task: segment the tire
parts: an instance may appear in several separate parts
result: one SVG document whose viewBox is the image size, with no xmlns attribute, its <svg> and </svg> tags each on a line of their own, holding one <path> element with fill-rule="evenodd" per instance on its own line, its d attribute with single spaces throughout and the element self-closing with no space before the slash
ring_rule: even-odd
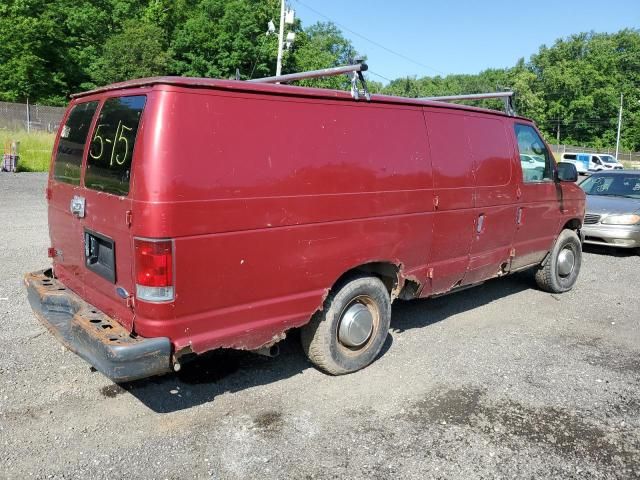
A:
<svg viewBox="0 0 640 480">
<path fill-rule="evenodd" d="M 536 281 L 539 287 L 543 290 L 552 293 L 562 293 L 571 290 L 577 281 L 581 265 L 582 257 L 582 246 L 579 238 L 576 232 L 572 230 L 563 230 L 558 237 L 544 265 L 540 266 L 535 275 Z"/>
<path fill-rule="evenodd" d="M 301 329 L 301 342 L 306 355 L 315 366 L 329 374 L 338 375 L 352 373 L 365 367 L 374 361 L 380 352 L 387 337 L 390 323 L 391 311 L 391 303 L 388 291 L 382 281 L 376 277 L 360 276 L 346 281 L 333 290 L 327 298 L 322 311 L 316 312 L 309 323 Z M 368 325 L 369 318 L 366 314 L 370 315 L 371 331 L 364 341 L 367 327 L 350 329 L 345 327 L 356 323 L 348 321 L 356 318 L 365 321 L 357 325 Z"/>
</svg>

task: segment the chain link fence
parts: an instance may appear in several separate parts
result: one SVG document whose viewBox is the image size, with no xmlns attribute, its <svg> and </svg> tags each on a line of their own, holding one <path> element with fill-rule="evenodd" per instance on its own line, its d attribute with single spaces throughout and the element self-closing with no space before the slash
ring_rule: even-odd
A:
<svg viewBox="0 0 640 480">
<path fill-rule="evenodd" d="M 19 103 L 0 102 L 0 130 L 19 131 L 47 132 L 51 133 L 56 131 L 63 117 L 65 111 L 65 107 L 60 107 L 44 106 L 36 104 L 30 105 Z"/>
</svg>

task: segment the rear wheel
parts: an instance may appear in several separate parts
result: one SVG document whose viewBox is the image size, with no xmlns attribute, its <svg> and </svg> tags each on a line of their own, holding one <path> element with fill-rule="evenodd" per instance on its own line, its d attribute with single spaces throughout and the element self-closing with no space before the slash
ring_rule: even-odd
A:
<svg viewBox="0 0 640 480">
<path fill-rule="evenodd" d="M 535 276 L 538 286 L 543 290 L 553 293 L 562 293 L 571 290 L 575 284 L 580 270 L 582 257 L 582 246 L 579 238 L 576 232 L 572 230 L 563 230 L 558 237 L 553 247 L 545 264 L 538 269 Z"/>
<path fill-rule="evenodd" d="M 354 372 L 367 366 L 377 357 L 387 337 L 391 313 L 391 304 L 388 291 L 380 279 L 366 276 L 354 278 L 331 292 L 324 304 L 323 310 L 315 314 L 310 322 L 301 329 L 301 337 L 303 348 L 307 356 L 314 365 L 328 373 L 338 375 Z"/>
</svg>

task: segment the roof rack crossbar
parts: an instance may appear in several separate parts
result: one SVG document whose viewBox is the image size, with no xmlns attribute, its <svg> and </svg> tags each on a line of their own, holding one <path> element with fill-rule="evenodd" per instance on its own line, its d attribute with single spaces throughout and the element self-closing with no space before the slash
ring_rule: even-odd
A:
<svg viewBox="0 0 640 480">
<path fill-rule="evenodd" d="M 361 61 L 356 61 L 357 63 L 350 65 L 296 73 L 253 79 L 247 81 L 257 83 L 286 83 L 299 80 L 335 76 L 345 74 L 350 74 L 352 88 L 351 92 L 354 99 L 359 100 L 359 91 L 357 87 L 357 80 L 359 80 L 363 88 L 366 99 L 370 101 L 370 95 L 367 89 L 366 82 L 362 73 L 368 69 L 367 64 Z"/>
<path fill-rule="evenodd" d="M 515 109 L 513 105 L 513 101 L 514 91 L 504 91 L 502 92 L 496 92 L 472 94 L 454 95 L 446 96 L 424 97 L 420 99 L 425 100 L 430 100 L 435 101 L 450 102 L 468 100 L 477 100 L 503 98 L 505 108 L 505 113 L 512 116 L 516 115 Z"/>
</svg>

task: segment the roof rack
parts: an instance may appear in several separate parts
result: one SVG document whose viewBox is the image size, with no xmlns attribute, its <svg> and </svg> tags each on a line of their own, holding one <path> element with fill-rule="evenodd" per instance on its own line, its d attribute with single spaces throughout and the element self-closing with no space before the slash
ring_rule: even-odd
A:
<svg viewBox="0 0 640 480">
<path fill-rule="evenodd" d="M 247 80 L 250 82 L 259 83 L 287 83 L 293 81 L 314 78 L 318 78 L 341 75 L 342 74 L 350 74 L 351 84 L 351 91 L 352 97 L 357 101 L 360 97 L 360 91 L 357 84 L 358 80 L 360 81 L 363 93 L 368 102 L 371 98 L 362 72 L 368 70 L 368 65 L 358 58 L 355 64 L 351 65 L 289 74 Z"/>
<path fill-rule="evenodd" d="M 351 82 L 351 93 L 353 98 L 358 100 L 360 96 L 360 91 L 357 84 L 358 80 L 360 81 L 364 95 L 367 101 L 370 101 L 371 97 L 367 87 L 366 82 L 362 73 L 368 70 L 368 65 L 361 59 L 356 59 L 355 64 L 324 69 L 253 79 L 247 81 L 257 83 L 286 83 L 299 80 L 335 76 L 345 74 L 350 74 Z M 499 92 L 444 96 L 427 97 L 419 98 L 419 100 L 426 100 L 444 102 L 451 102 L 469 100 L 480 100 L 487 99 L 502 98 L 504 102 L 504 112 L 511 116 L 517 115 L 513 104 L 514 91 Z"/>
<path fill-rule="evenodd" d="M 451 102 L 467 100 L 480 100 L 487 99 L 502 98 L 504 102 L 505 112 L 506 113 L 511 116 L 515 116 L 516 112 L 513 103 L 514 91 L 504 91 L 502 92 L 481 93 L 475 94 L 454 95 L 448 96 L 422 97 L 421 100 L 426 100 L 446 102 Z"/>
</svg>

